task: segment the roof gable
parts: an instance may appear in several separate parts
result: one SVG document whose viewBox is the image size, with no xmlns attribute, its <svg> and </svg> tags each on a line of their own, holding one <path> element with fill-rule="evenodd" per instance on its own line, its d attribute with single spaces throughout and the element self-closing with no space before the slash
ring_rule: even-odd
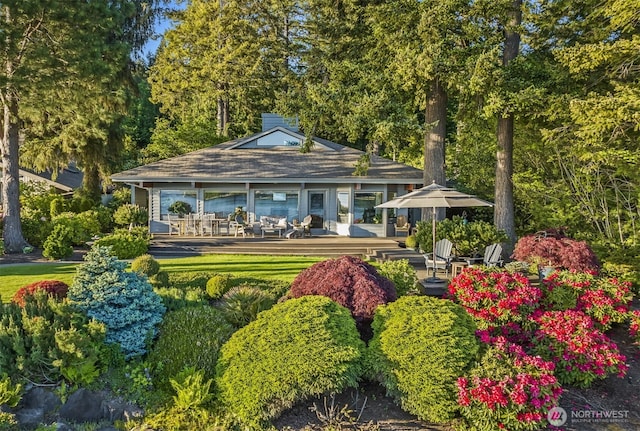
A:
<svg viewBox="0 0 640 431">
<path fill-rule="evenodd" d="M 279 126 L 240 140 L 234 145 L 228 147 L 227 149 L 244 149 L 261 148 L 263 149 L 277 147 L 291 147 L 300 148 L 306 139 L 304 135 Z M 331 149 L 327 146 L 315 139 L 313 139 L 314 148 Z"/>
</svg>

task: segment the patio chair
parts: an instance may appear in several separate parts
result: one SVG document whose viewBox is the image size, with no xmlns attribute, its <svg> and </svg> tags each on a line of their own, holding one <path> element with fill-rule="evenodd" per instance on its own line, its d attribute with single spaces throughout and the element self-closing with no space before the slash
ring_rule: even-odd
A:
<svg viewBox="0 0 640 431">
<path fill-rule="evenodd" d="M 470 266 L 481 263 L 483 265 L 489 267 L 502 266 L 504 262 L 502 258 L 502 246 L 497 243 L 490 245 L 485 248 L 484 256 L 481 258 L 466 258 L 467 262 Z"/>
<path fill-rule="evenodd" d="M 453 243 L 447 239 L 441 239 L 435 243 L 435 249 L 433 253 L 424 254 L 425 262 L 427 270 L 432 269 L 436 270 L 439 269 L 444 269 L 447 276 L 452 260 L 454 256 L 451 253 L 453 247 Z"/>
<path fill-rule="evenodd" d="M 248 234 L 253 234 L 253 227 L 244 222 L 244 217 L 240 214 L 235 216 L 233 224 L 234 232 L 234 236 L 237 237 L 240 233 L 244 238 Z"/>
<path fill-rule="evenodd" d="M 410 235 L 411 225 L 407 220 L 406 216 L 402 215 L 398 215 L 396 220 L 395 227 L 396 236 L 397 236 L 399 232 L 405 232 L 408 237 Z"/>
<path fill-rule="evenodd" d="M 300 226 L 302 229 L 302 235 L 303 237 L 309 235 L 307 236 L 311 237 L 311 224 L 313 219 L 312 215 L 308 215 L 301 221 Z"/>
<path fill-rule="evenodd" d="M 179 236 L 181 233 L 180 224 L 175 216 L 170 215 L 172 214 L 167 214 L 167 217 L 169 229 L 169 235 L 172 235 L 173 232 L 176 232 Z"/>
<path fill-rule="evenodd" d="M 201 223 L 200 215 L 196 214 L 188 214 L 184 217 L 186 217 L 185 230 L 185 234 L 192 234 L 197 237 Z"/>
</svg>

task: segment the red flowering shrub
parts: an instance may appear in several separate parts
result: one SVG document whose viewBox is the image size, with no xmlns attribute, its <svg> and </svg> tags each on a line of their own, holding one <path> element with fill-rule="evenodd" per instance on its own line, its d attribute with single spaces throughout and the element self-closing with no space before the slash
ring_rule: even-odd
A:
<svg viewBox="0 0 640 431">
<path fill-rule="evenodd" d="M 528 316 L 537 308 L 541 295 L 541 290 L 529 282 L 528 278 L 518 273 L 512 273 L 495 268 L 473 267 L 467 269 L 453 279 L 448 287 L 450 298 L 461 305 L 475 318 L 480 329 L 484 329 L 490 326 L 502 326 L 510 323 L 529 324 Z"/>
<path fill-rule="evenodd" d="M 573 309 L 584 312 L 593 318 L 601 330 L 609 329 L 612 323 L 621 323 L 627 321 L 627 313 L 633 296 L 630 289 L 630 283 L 621 281 L 616 278 L 599 277 L 589 273 L 576 273 L 564 271 L 554 273 L 542 281 L 543 291 L 543 302 L 546 310 L 560 310 Z"/>
<path fill-rule="evenodd" d="M 350 256 L 344 256 L 339 258 L 326 260 L 315 264 L 300 273 L 293 281 L 290 292 L 291 296 L 297 298 L 307 295 L 319 295 L 328 297 L 344 307 L 348 308 L 357 322 L 369 321 L 373 319 L 374 312 L 378 306 L 396 300 L 396 292 L 392 282 L 386 278 L 378 274 L 377 270 L 371 265 L 358 258 Z"/>
<path fill-rule="evenodd" d="M 457 380 L 458 400 L 463 418 L 468 422 L 470 429 L 505 429 L 513 431 L 540 429 L 545 423 L 546 415 L 549 409 L 557 405 L 562 389 L 553 373 L 554 364 L 543 360 L 539 357 L 526 355 L 522 347 L 507 341 L 504 337 L 492 337 L 485 331 L 479 331 L 481 340 L 490 345 L 477 366 L 473 368 L 467 376 L 461 377 Z"/>
<path fill-rule="evenodd" d="M 12 301 L 24 308 L 25 302 L 25 297 L 28 295 L 33 295 L 36 291 L 41 290 L 46 292 L 51 296 L 59 300 L 60 300 L 66 297 L 69 286 L 64 282 L 56 280 L 42 280 L 22 287 L 14 294 Z"/>
<path fill-rule="evenodd" d="M 571 384 L 582 387 L 587 387 L 597 379 L 604 379 L 608 374 L 617 373 L 620 377 L 624 376 L 628 367 L 625 363 L 626 357 L 620 354 L 616 344 L 603 333 L 594 327 L 594 321 L 582 311 L 566 310 L 564 311 L 549 311 L 540 314 L 535 320 L 539 325 L 533 340 L 533 353 L 538 354 L 547 360 L 553 361 L 556 365 L 555 375 L 562 384 Z"/>
<path fill-rule="evenodd" d="M 629 313 L 630 323 L 630 336 L 635 340 L 635 344 L 640 345 L 640 310 L 634 310 Z"/>
<path fill-rule="evenodd" d="M 549 230 L 537 234 L 525 236 L 519 239 L 516 243 L 512 257 L 517 260 L 544 266 L 552 266 L 557 268 L 575 271 L 593 271 L 597 272 L 599 269 L 599 263 L 593 251 L 585 241 L 578 241 L 565 236 L 561 231 Z"/>
</svg>

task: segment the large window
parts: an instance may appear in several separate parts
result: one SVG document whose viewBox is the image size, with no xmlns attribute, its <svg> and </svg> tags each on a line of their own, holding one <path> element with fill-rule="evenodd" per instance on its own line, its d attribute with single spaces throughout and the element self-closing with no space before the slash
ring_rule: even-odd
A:
<svg viewBox="0 0 640 431">
<path fill-rule="evenodd" d="M 193 213 L 197 211 L 197 192 L 194 190 L 160 190 L 160 209 L 161 215 L 165 215 L 169 213 L 169 208 L 174 202 L 181 201 L 188 203 L 191 207 Z"/>
<path fill-rule="evenodd" d="M 255 209 L 256 219 L 259 220 L 261 216 L 267 216 L 286 217 L 290 223 L 295 218 L 299 218 L 299 196 L 297 191 L 256 191 L 255 196 Z"/>
<path fill-rule="evenodd" d="M 220 218 L 226 218 L 230 214 L 234 213 L 237 207 L 241 207 L 245 212 L 247 209 L 247 192 L 223 192 L 205 191 L 204 196 L 204 213 L 215 213 Z"/>
<path fill-rule="evenodd" d="M 349 199 L 349 192 L 337 192 L 337 211 L 338 209 L 337 218 L 338 223 L 349 223 L 349 214 L 350 210 Z"/>
<path fill-rule="evenodd" d="M 356 192 L 354 198 L 354 211 L 355 223 L 379 224 L 382 223 L 382 210 L 374 207 L 382 203 L 383 192 Z"/>
</svg>

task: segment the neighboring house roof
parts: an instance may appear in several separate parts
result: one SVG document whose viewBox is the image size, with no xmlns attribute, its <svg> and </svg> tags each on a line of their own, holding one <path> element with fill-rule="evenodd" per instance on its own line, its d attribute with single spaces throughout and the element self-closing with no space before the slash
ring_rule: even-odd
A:
<svg viewBox="0 0 640 431">
<path fill-rule="evenodd" d="M 54 187 L 64 193 L 69 193 L 81 187 L 83 179 L 83 173 L 72 164 L 68 167 L 60 170 L 57 174 L 54 180 L 52 171 L 47 171 L 39 173 L 28 169 L 19 169 L 19 175 L 33 181 L 43 182 L 50 186 Z"/>
<path fill-rule="evenodd" d="M 353 176 L 355 167 L 364 152 L 321 139 L 313 138 L 313 146 L 310 152 L 300 153 L 300 145 L 306 139 L 304 135 L 277 126 L 273 129 L 244 138 L 238 139 L 172 158 L 163 160 L 112 175 L 112 179 L 117 182 L 201 182 L 216 183 L 229 182 L 332 183 L 363 183 L 384 181 L 391 184 L 422 183 L 422 171 L 418 169 L 378 156 L 372 155 L 369 169 L 366 176 Z"/>
</svg>

